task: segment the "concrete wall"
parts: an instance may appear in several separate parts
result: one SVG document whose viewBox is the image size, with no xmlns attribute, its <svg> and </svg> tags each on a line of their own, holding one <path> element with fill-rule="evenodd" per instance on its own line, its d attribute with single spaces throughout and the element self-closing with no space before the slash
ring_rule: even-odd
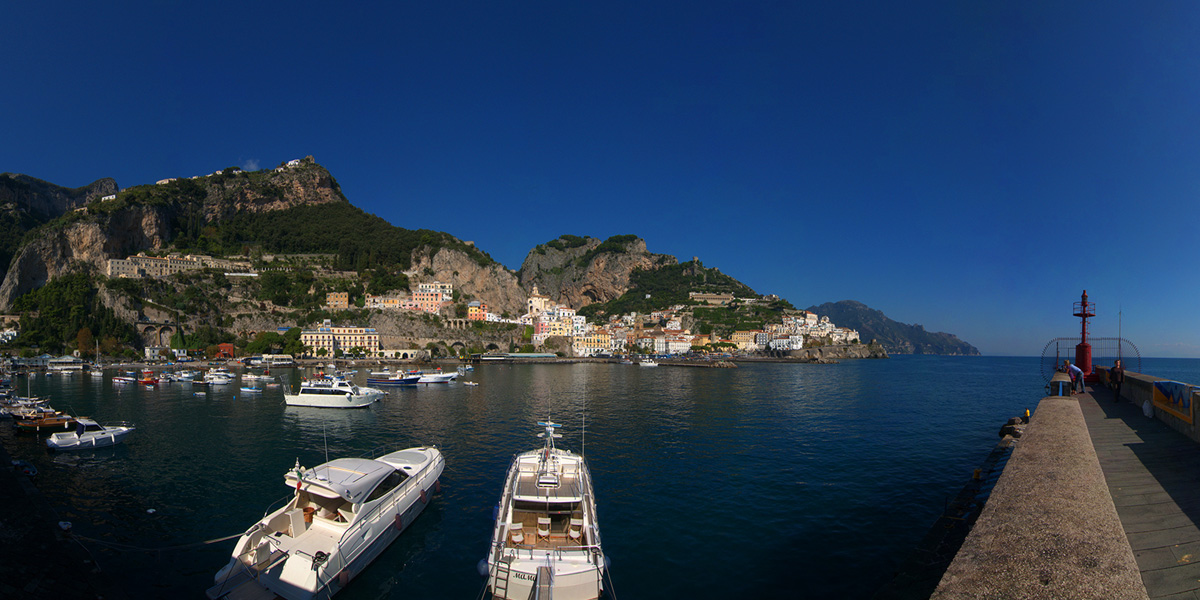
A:
<svg viewBox="0 0 1200 600">
<path fill-rule="evenodd" d="M 1153 406 L 1153 382 L 1167 380 L 1162 378 L 1134 372 L 1126 371 L 1124 383 L 1121 390 L 1121 399 L 1129 401 L 1140 407 L 1149 401 Z M 1195 423 L 1197 419 L 1193 415 L 1193 422 L 1189 423 L 1167 412 L 1155 409 L 1154 412 L 1155 418 L 1164 422 L 1174 429 L 1200 443 L 1200 432 Z M 1108 367 L 1098 367 L 1095 369 L 1101 380 L 1101 385 L 1107 385 Z M 1198 397 L 1194 393 L 1191 406 L 1195 407 Z"/>
</svg>

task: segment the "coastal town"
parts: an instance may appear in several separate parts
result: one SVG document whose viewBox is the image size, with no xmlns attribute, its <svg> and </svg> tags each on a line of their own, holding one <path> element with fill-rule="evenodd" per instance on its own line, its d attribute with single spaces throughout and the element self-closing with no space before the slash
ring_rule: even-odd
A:
<svg viewBox="0 0 1200 600">
<path fill-rule="evenodd" d="M 693 333 L 682 324 L 690 306 L 681 304 L 647 314 L 634 313 L 610 317 L 605 323 L 591 323 L 574 308 L 556 303 L 540 292 L 535 284 L 526 301 L 526 313 L 516 317 L 508 317 L 491 311 L 485 302 L 473 300 L 466 303 L 465 320 L 520 325 L 532 328 L 531 344 L 541 349 L 549 338 L 557 336 L 566 339 L 572 356 L 583 357 L 637 353 L 663 355 L 683 355 L 702 348 L 743 352 L 801 350 L 808 344 L 850 344 L 860 342 L 858 331 L 836 326 L 827 318 L 805 311 L 783 316 L 780 323 L 770 323 L 764 329 L 737 331 L 727 338 Z M 301 340 L 314 356 L 339 356 L 356 347 L 366 356 L 397 358 L 402 350 L 384 347 L 378 332 L 372 328 L 326 322 L 319 328 L 302 330 Z M 197 269 L 211 267 L 232 269 L 225 276 L 256 276 L 249 261 L 221 260 L 203 256 L 184 256 L 150 257 L 143 254 L 123 260 L 109 260 L 109 276 L 167 276 L 188 268 Z M 383 295 L 363 294 L 361 307 L 383 311 L 417 311 L 433 315 L 452 314 L 455 295 L 454 284 L 437 281 L 419 282 L 411 293 L 394 292 Z M 737 298 L 730 294 L 710 294 L 693 292 L 688 295 L 697 304 L 708 306 L 727 306 L 735 302 L 745 305 L 769 302 L 779 298 Z M 331 310 L 345 310 L 358 305 L 348 292 L 330 292 L 324 305 Z"/>
<path fill-rule="evenodd" d="M 347 291 L 327 293 L 324 306 L 333 314 L 357 308 L 390 313 L 410 312 L 443 317 L 448 322 L 511 324 L 527 332 L 529 343 L 535 351 L 543 351 L 550 338 L 561 338 L 565 355 L 573 357 L 603 357 L 630 354 L 677 356 L 698 352 L 751 353 L 771 352 L 782 353 L 817 346 L 861 343 L 858 331 L 833 324 L 829 318 L 801 310 L 781 315 L 779 322 L 767 323 L 760 329 L 736 330 L 723 337 L 714 332 L 700 333 L 687 326 L 695 307 L 753 306 L 779 300 L 774 296 L 736 298 L 734 294 L 689 292 L 690 304 L 678 304 L 643 314 L 633 312 L 590 321 L 575 308 L 554 301 L 534 285 L 525 302 L 525 313 L 516 316 L 493 312 L 485 301 L 456 302 L 455 284 L 433 280 L 417 282 L 410 292 L 395 290 L 382 294 L 364 293 L 355 298 Z M 313 327 L 301 328 L 300 339 L 309 358 L 354 356 L 388 358 L 414 358 L 412 348 L 389 347 L 388 338 L 372 327 L 354 323 L 339 323 L 329 318 Z M 210 256 L 169 254 L 155 257 L 144 253 L 107 261 L 107 277 L 120 279 L 167 278 L 190 271 L 210 269 L 220 272 L 226 277 L 257 278 L 263 268 L 247 258 L 215 258 Z M 320 257 L 269 256 L 266 269 L 278 269 L 301 260 L 320 265 Z M 12 318 L 0 336 L 15 338 L 17 320 Z M 164 348 L 150 344 L 145 349 L 147 357 L 157 357 Z M 329 271 L 323 275 L 346 278 L 354 274 Z M 415 279 L 422 275 L 414 271 L 406 274 Z M 291 327 L 282 326 L 278 328 L 280 335 Z M 465 314 L 458 305 L 465 304 Z"/>
</svg>

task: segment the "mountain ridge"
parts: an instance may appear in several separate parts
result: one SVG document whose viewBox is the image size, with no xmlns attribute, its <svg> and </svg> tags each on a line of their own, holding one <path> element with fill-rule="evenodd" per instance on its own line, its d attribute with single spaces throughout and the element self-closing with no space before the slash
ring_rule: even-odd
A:
<svg viewBox="0 0 1200 600">
<path fill-rule="evenodd" d="M 865 343 L 874 340 L 882 344 L 889 354 L 930 354 L 980 356 L 978 349 L 953 334 L 942 332 L 928 332 L 919 324 L 905 324 L 888 318 L 883 312 L 852 299 L 811 306 L 807 310 L 829 318 L 838 325 L 857 330 Z"/>
</svg>

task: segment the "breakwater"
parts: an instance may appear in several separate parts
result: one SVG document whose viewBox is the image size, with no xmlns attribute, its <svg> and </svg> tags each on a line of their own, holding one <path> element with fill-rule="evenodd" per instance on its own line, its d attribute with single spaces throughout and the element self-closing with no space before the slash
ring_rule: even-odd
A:
<svg viewBox="0 0 1200 600">
<path fill-rule="evenodd" d="M 1196 390 L 1192 384 L 1129 371 L 1119 393 L 1109 384 L 1107 368 L 1099 368 L 1097 381 L 1087 383 L 1086 392 L 1067 396 L 1050 395 L 1042 399 L 983 512 L 941 580 L 932 598 L 1112 598 L 1187 597 L 1200 592 L 1200 569 L 1192 560 L 1200 541 L 1200 483 L 1194 475 L 1194 466 L 1200 458 L 1200 434 L 1195 425 Z"/>
</svg>

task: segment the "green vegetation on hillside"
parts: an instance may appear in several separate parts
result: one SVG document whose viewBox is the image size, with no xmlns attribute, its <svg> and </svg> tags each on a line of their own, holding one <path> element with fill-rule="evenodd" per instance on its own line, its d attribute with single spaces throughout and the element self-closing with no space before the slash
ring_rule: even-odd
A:
<svg viewBox="0 0 1200 600">
<path fill-rule="evenodd" d="M 633 312 L 648 313 L 679 304 L 695 304 L 689 297 L 689 292 L 718 293 L 731 293 L 738 297 L 759 297 L 754 291 L 737 280 L 714 269 L 708 269 L 696 261 L 686 262 L 650 270 L 635 270 L 630 273 L 630 288 L 625 294 L 609 302 L 593 304 L 584 307 L 577 312 L 592 319 L 602 315 L 615 315 Z"/>
<path fill-rule="evenodd" d="M 746 306 L 697 306 L 692 309 L 692 315 L 696 320 L 695 332 L 706 335 L 715 331 L 718 336 L 728 338 L 734 331 L 761 330 L 768 323 L 779 323 L 785 311 L 795 308 L 785 300 L 779 300 L 766 304 L 754 304 Z"/>
<path fill-rule="evenodd" d="M 334 269 L 365 271 L 369 269 L 383 270 L 394 276 L 398 271 L 410 268 L 412 251 L 425 245 L 433 249 L 448 248 L 462 251 L 483 267 L 495 262 L 489 255 L 445 233 L 429 230 L 410 230 L 394 226 L 383 219 L 365 212 L 347 203 L 331 203 L 318 205 L 305 205 L 279 211 L 238 214 L 222 222 L 205 227 L 197 237 L 182 235 L 174 241 L 176 247 L 217 255 L 238 255 L 249 245 L 264 252 L 290 254 L 317 253 L 336 254 Z"/>
<path fill-rule="evenodd" d="M 114 345 L 137 346 L 139 337 L 135 328 L 117 317 L 115 313 L 100 302 L 95 283 L 86 273 L 74 273 L 57 278 L 41 288 L 18 298 L 14 304 L 13 311 L 22 314 L 20 335 L 14 342 L 14 346 L 38 347 L 43 351 L 57 354 L 76 344 L 84 329 L 89 330 L 88 339 L 100 339 L 106 352 L 112 352 Z M 86 347 L 79 349 L 85 353 L 94 349 Z"/>
<path fill-rule="evenodd" d="M 588 238 L 568 234 L 564 234 L 544 245 L 559 250 L 566 250 L 572 248 L 581 247 L 586 245 Z"/>
</svg>

